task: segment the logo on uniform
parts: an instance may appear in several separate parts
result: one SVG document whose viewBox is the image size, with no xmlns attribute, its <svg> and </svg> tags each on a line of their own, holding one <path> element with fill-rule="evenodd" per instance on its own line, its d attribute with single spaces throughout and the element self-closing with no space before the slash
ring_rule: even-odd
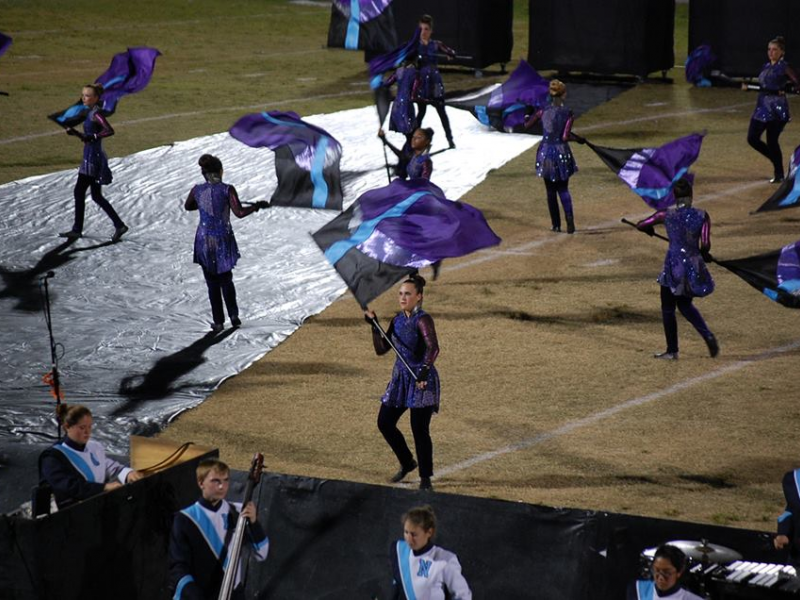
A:
<svg viewBox="0 0 800 600">
<path fill-rule="evenodd" d="M 429 578 L 429 571 L 433 561 L 425 560 L 420 560 L 419 565 L 419 569 L 416 577 L 420 577 Z"/>
</svg>

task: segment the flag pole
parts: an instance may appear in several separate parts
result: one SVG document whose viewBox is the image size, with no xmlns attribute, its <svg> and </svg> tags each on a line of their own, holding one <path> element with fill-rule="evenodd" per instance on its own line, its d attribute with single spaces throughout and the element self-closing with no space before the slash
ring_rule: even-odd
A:
<svg viewBox="0 0 800 600">
<path fill-rule="evenodd" d="M 640 231 L 637 225 L 634 223 L 622 217 L 621 222 L 622 222 L 631 226 L 635 228 Z M 669 241 L 669 238 L 662 235 L 654 232 L 653 236 L 663 240 L 665 241 Z"/>
<path fill-rule="evenodd" d="M 393 343 L 387 334 L 383 329 L 379 323 L 376 315 L 376 317 L 369 317 L 371 323 L 379 332 L 383 338 L 388 344 L 409 372 L 416 382 L 418 381 L 418 377 Z"/>
<path fill-rule="evenodd" d="M 708 263 L 710 262 L 719 264 L 710 253 L 705 253 L 703 257 L 704 262 Z M 640 231 L 635 223 L 631 222 L 622 217 L 621 222 L 628 224 Z M 669 242 L 669 238 L 654 232 L 653 236 L 663 240 Z"/>
</svg>

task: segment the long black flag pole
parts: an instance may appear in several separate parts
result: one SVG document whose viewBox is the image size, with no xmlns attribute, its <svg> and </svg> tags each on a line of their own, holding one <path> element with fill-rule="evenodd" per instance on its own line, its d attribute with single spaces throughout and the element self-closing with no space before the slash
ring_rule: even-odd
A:
<svg viewBox="0 0 800 600">
<path fill-rule="evenodd" d="M 704 261 L 708 263 L 709 262 L 718 263 L 709 253 L 703 256 Z M 620 221 L 631 226 L 635 228 L 643 233 L 647 233 L 640 230 L 635 223 L 631 222 L 624 218 Z M 652 236 L 663 240 L 669 242 L 669 238 L 654 232 Z"/>
<path fill-rule="evenodd" d="M 640 231 L 637 225 L 637 224 L 634 223 L 622 217 L 621 222 L 622 222 L 631 226 L 635 228 Z M 669 238 L 666 237 L 660 234 L 654 232 L 652 235 L 656 237 L 665 241 L 669 241 Z M 643 231 L 642 231 L 642 233 L 647 233 Z"/>
<path fill-rule="evenodd" d="M 57 439 L 61 441 L 61 424 L 58 409 L 61 403 L 61 393 L 58 366 L 57 346 L 54 340 L 52 326 L 51 308 L 49 295 L 48 280 L 55 275 L 53 271 L 48 271 L 41 279 L 41 283 L 43 287 L 44 312 L 46 324 L 48 330 L 51 356 L 51 378 L 53 390 L 56 399 L 57 431 Z"/>
<path fill-rule="evenodd" d="M 393 343 L 387 334 L 383 329 L 379 323 L 377 317 L 369 317 L 372 324 L 379 332 L 384 339 L 389 345 L 403 364 L 407 369 L 416 382 L 418 381 L 418 377 Z"/>
</svg>

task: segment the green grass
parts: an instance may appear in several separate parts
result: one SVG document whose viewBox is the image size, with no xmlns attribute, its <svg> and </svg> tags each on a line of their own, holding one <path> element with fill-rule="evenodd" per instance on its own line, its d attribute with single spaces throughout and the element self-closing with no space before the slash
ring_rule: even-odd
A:
<svg viewBox="0 0 800 600">
<path fill-rule="evenodd" d="M 153 0 L 100 2 L 83 0 L 65 2 L 54 0 L 0 1 L 4 31 L 15 39 L 11 50 L 0 59 L 0 88 L 12 95 L 0 98 L 3 117 L 0 140 L 59 132 L 46 115 L 64 108 L 79 97 L 80 88 L 107 68 L 111 56 L 129 46 L 148 45 L 162 50 L 153 80 L 145 91 L 123 99 L 111 120 L 118 134 L 104 143 L 109 156 L 120 156 L 160 145 L 227 130 L 237 117 L 255 108 L 290 110 L 306 115 L 364 106 L 372 100 L 368 91 L 362 54 L 325 48 L 330 11 L 324 7 L 294 5 L 284 0 Z M 51 135 L 0 145 L 0 183 L 77 166 L 80 152 L 75 140 L 61 135 Z M 515 0 L 514 45 L 511 68 L 528 53 L 528 2 Z M 447 74 L 449 89 L 468 88 L 503 80 L 496 67 L 478 82 L 469 71 Z M 685 58 L 687 6 L 679 4 L 676 19 L 676 53 L 680 62 Z"/>
</svg>

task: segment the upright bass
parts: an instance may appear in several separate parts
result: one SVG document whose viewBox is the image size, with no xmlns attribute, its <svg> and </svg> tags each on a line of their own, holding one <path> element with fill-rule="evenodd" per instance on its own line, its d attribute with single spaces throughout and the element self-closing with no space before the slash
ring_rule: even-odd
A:
<svg viewBox="0 0 800 600">
<path fill-rule="evenodd" d="M 218 600 L 230 600 L 235 586 L 242 546 L 243 538 L 248 519 L 240 514 L 232 537 L 228 547 L 227 568 L 224 569 L 224 574 Z M 244 496 L 242 502 L 243 508 L 251 501 L 255 486 L 260 482 L 264 459 L 262 453 L 256 453 L 252 460 Z"/>
</svg>

